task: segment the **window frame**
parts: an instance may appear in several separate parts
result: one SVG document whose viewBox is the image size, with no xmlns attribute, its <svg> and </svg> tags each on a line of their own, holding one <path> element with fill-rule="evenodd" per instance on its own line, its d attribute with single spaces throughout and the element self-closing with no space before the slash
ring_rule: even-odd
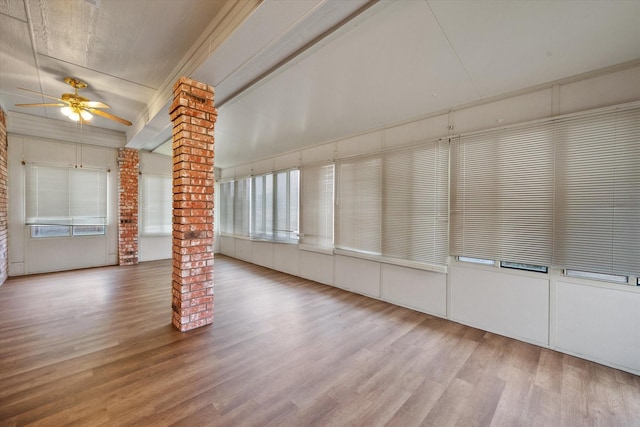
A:
<svg viewBox="0 0 640 427">
<path fill-rule="evenodd" d="M 106 236 L 109 214 L 109 169 L 31 163 L 25 165 L 25 183 L 24 187 L 25 209 L 24 225 L 29 228 L 29 237 L 33 239 L 68 238 L 78 238 Z M 50 173 L 66 175 L 66 178 L 58 183 L 57 193 L 63 196 L 62 204 L 58 204 L 51 212 L 49 206 L 41 210 L 40 205 L 50 205 L 46 201 L 46 197 L 41 197 L 40 191 L 47 193 L 46 189 L 41 190 L 40 185 L 41 181 L 40 174 L 47 169 Z M 92 183 L 81 175 L 93 172 L 95 176 L 97 188 L 85 188 L 87 183 Z M 40 235 L 39 231 L 48 229 L 57 228 L 60 232 L 51 234 L 46 232 Z M 96 196 L 87 203 L 82 197 L 88 194 Z M 95 228 L 93 232 L 83 232 L 79 230 Z M 95 215 L 85 215 L 92 210 Z"/>
</svg>

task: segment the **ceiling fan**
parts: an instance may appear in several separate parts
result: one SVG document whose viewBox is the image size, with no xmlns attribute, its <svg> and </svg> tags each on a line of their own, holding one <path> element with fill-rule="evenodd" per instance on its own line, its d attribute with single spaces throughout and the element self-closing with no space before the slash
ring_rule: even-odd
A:
<svg viewBox="0 0 640 427">
<path fill-rule="evenodd" d="M 78 94 L 78 89 L 84 89 L 88 87 L 87 83 L 76 78 L 70 77 L 65 77 L 64 82 L 75 88 L 75 94 L 63 93 L 60 98 L 23 88 L 19 89 L 59 101 L 59 103 L 14 104 L 20 107 L 54 107 L 52 106 L 62 107 L 61 112 L 71 120 L 84 122 L 88 121 L 93 117 L 92 113 L 99 116 L 112 120 L 127 126 L 132 126 L 131 122 L 122 118 L 101 110 L 110 108 L 110 106 L 100 101 L 92 101 Z"/>
</svg>

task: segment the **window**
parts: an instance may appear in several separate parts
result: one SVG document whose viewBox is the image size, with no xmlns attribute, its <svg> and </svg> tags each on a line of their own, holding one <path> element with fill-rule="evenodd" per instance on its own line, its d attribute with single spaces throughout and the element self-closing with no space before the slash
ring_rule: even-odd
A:
<svg viewBox="0 0 640 427">
<path fill-rule="evenodd" d="M 541 272 L 547 265 L 554 265 L 569 271 L 589 272 L 590 279 L 600 275 L 602 280 L 624 282 L 640 273 L 640 178 L 640 107 L 632 106 L 559 118 L 544 122 L 462 136 L 452 147 L 451 202 L 451 255 L 500 260 L 507 268 L 538 267 Z"/>
<path fill-rule="evenodd" d="M 457 256 L 456 258 L 458 261 L 472 263 L 486 265 L 495 266 L 496 264 L 495 260 L 484 259 L 480 258 L 467 257 L 463 256 Z"/>
<path fill-rule="evenodd" d="M 519 270 L 537 272 L 544 273 L 548 273 L 548 267 L 546 266 L 535 265 L 529 264 L 509 262 L 502 261 L 500 263 L 500 267 L 505 268 Z"/>
<path fill-rule="evenodd" d="M 140 189 L 141 235 L 170 235 L 172 232 L 172 176 L 148 174 L 141 174 Z"/>
<path fill-rule="evenodd" d="M 281 242 L 298 242 L 299 180 L 300 174 L 298 169 L 291 170 L 255 176 L 252 178 L 251 207 L 251 222 L 250 239 Z"/>
<path fill-rule="evenodd" d="M 324 250 L 331 250 L 333 246 L 333 240 L 334 164 L 314 165 L 304 167 L 301 172 L 301 227 L 302 233 L 300 239 L 301 248 L 307 247 Z"/>
<path fill-rule="evenodd" d="M 572 277 L 588 279 L 618 283 L 624 284 L 628 283 L 629 279 L 627 276 L 610 274 L 598 273 L 591 272 L 578 270 L 566 269 L 565 268 L 564 273 L 567 277 Z"/>
<path fill-rule="evenodd" d="M 233 235 L 247 237 L 249 236 L 249 217 L 250 211 L 249 207 L 250 203 L 250 178 L 243 178 L 235 181 L 233 191 L 234 191 L 233 200 Z"/>
<path fill-rule="evenodd" d="M 103 235 L 106 231 L 107 203 L 107 172 L 103 170 L 83 168 L 78 168 L 32 165 L 27 165 L 25 171 L 26 213 L 25 224 L 31 226 L 31 236 L 35 238 L 98 235 Z"/>
<path fill-rule="evenodd" d="M 237 236 L 249 236 L 249 215 L 250 193 L 250 178 L 243 178 L 235 180 L 220 183 L 219 189 L 220 191 L 220 231 L 222 235 Z"/>
<path fill-rule="evenodd" d="M 550 265 L 553 245 L 553 199 L 554 193 L 553 124 L 548 123 L 522 126 L 463 136 L 452 144 L 451 203 L 451 255 L 537 265 Z"/>
<path fill-rule="evenodd" d="M 637 277 L 640 273 L 640 194 L 640 108 L 636 107 L 631 109 L 610 111 L 559 120 L 556 124 L 556 167 L 555 228 L 554 263 L 567 269 Z"/>
<path fill-rule="evenodd" d="M 442 266 L 446 265 L 448 253 L 448 142 L 436 142 L 405 149 L 395 150 L 382 154 L 382 253 L 384 257 Z"/>
<path fill-rule="evenodd" d="M 369 156 L 341 160 L 337 162 L 336 235 L 336 248 L 372 256 L 378 256 L 392 263 L 426 266 L 439 270 L 445 269 L 448 252 L 448 142 L 432 142 L 413 147 L 394 150 Z"/>
<path fill-rule="evenodd" d="M 220 233 L 223 235 L 233 235 L 234 209 L 235 181 L 221 182 L 219 186 L 220 196 Z"/>
<path fill-rule="evenodd" d="M 337 177 L 335 241 L 335 248 L 372 255 L 381 255 L 382 191 L 382 161 L 381 154 L 338 161 L 336 165 Z"/>
</svg>

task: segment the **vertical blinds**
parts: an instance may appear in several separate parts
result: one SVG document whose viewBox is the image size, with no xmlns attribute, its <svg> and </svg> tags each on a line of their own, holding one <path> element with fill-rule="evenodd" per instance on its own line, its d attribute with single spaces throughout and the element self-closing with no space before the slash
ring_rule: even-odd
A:
<svg viewBox="0 0 640 427">
<path fill-rule="evenodd" d="M 448 253 L 448 142 L 435 142 L 414 147 L 395 150 L 364 157 L 339 160 L 336 165 L 337 173 L 336 223 L 335 244 L 337 248 L 390 259 L 435 266 L 445 266 Z"/>
<path fill-rule="evenodd" d="M 301 171 L 301 211 L 300 215 L 302 232 L 300 240 L 301 245 L 324 250 L 330 250 L 333 246 L 333 222 L 334 164 L 305 166 Z"/>
<path fill-rule="evenodd" d="M 634 108 L 556 121 L 556 174 L 557 186 L 555 202 L 556 225 L 554 251 L 554 264 L 567 268 L 594 272 L 640 276 L 640 108 Z"/>
<path fill-rule="evenodd" d="M 549 123 L 500 130 L 461 137 L 452 144 L 451 161 L 451 254 L 455 255 L 541 265 L 549 265 L 552 253 L 554 180 L 553 175 L 553 124 Z"/>
</svg>

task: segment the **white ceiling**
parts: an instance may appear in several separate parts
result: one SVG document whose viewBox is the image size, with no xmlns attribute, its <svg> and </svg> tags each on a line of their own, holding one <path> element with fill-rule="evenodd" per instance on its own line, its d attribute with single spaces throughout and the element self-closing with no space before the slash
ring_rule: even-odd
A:
<svg viewBox="0 0 640 427">
<path fill-rule="evenodd" d="M 167 110 L 173 81 L 180 75 L 188 75 L 215 86 L 219 115 L 216 127 L 216 166 L 223 167 L 236 165 L 478 101 L 595 70 L 640 60 L 640 0 L 531 0 L 527 1 L 425 0 L 368 1 L 364 0 L 247 0 L 0 0 L 0 106 L 7 112 L 19 111 L 13 104 L 44 100 L 15 89 L 23 87 L 57 96 L 70 90 L 60 79 L 71 74 L 91 84 L 84 96 L 111 104 L 111 112 L 135 122 L 131 129 L 99 117 L 93 125 L 125 131 L 129 147 L 152 150 L 171 137 Z M 63 119 L 57 108 L 20 110 L 20 112 Z"/>
</svg>

